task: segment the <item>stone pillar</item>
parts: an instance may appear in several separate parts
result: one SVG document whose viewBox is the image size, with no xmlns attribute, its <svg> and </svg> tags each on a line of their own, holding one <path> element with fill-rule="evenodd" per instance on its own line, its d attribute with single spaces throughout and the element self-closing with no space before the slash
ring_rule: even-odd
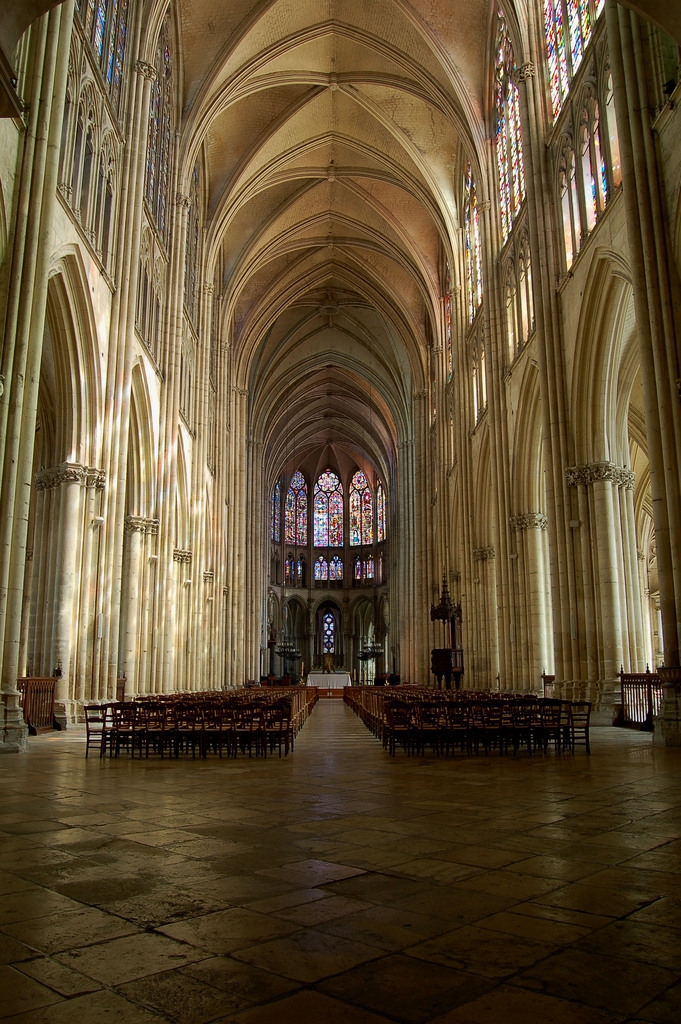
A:
<svg viewBox="0 0 681 1024">
<path fill-rule="evenodd" d="M 511 516 L 509 520 L 511 531 L 519 537 L 521 550 L 519 571 L 523 572 L 522 584 L 519 589 L 519 596 L 524 606 L 526 627 L 522 646 L 527 650 L 527 656 L 523 661 L 524 677 L 518 681 L 524 688 L 533 689 L 538 687 L 542 671 L 551 671 L 552 658 L 547 611 L 543 539 L 548 527 L 547 518 L 543 513 L 535 512 Z M 516 638 L 517 644 L 522 638 Z"/>
<path fill-rule="evenodd" d="M 594 703 L 594 721 L 603 724 L 611 724 L 618 683 L 619 668 L 623 661 L 623 610 L 621 601 L 622 587 L 626 587 L 626 572 L 622 562 L 623 543 L 628 539 L 627 523 L 620 520 L 619 487 L 633 485 L 633 473 L 606 461 L 589 465 L 569 468 L 566 474 L 568 486 L 579 488 L 580 521 L 574 527 L 580 529 L 582 541 L 583 591 L 584 606 L 580 618 L 589 655 L 586 677 L 570 681 L 572 694 L 586 696 Z"/>
</svg>

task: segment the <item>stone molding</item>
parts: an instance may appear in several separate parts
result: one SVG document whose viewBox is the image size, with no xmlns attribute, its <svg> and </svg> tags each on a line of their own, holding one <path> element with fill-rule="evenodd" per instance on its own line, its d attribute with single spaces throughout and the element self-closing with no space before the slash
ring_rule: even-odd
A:
<svg viewBox="0 0 681 1024">
<path fill-rule="evenodd" d="M 480 562 L 495 558 L 496 553 L 494 546 L 487 546 L 478 548 L 473 551 L 473 555 L 474 561 Z"/>
<path fill-rule="evenodd" d="M 176 205 L 187 210 L 189 210 L 191 206 L 191 202 L 190 197 L 178 191 L 175 196 Z"/>
<path fill-rule="evenodd" d="M 214 572 L 212 571 L 208 570 L 203 572 L 203 579 L 204 583 L 212 583 L 214 580 Z"/>
<path fill-rule="evenodd" d="M 104 488 L 105 482 L 105 475 L 103 471 L 73 463 L 65 463 L 39 471 L 34 478 L 34 485 L 36 490 L 41 491 L 52 489 L 57 487 L 64 483 L 77 483 L 100 490 Z"/>
<path fill-rule="evenodd" d="M 532 529 L 540 529 L 546 531 L 548 527 L 548 520 L 546 514 L 536 512 L 509 516 L 509 524 L 513 532 L 520 532 Z"/>
<path fill-rule="evenodd" d="M 518 70 L 518 81 L 523 82 L 536 76 L 536 66 L 533 62 L 529 61 L 522 64 Z"/>
<path fill-rule="evenodd" d="M 128 533 L 133 533 L 137 532 L 147 535 L 158 535 L 159 520 L 145 517 L 129 515 L 125 517 L 124 529 Z"/>
<path fill-rule="evenodd" d="M 148 80 L 152 82 L 157 78 L 157 72 L 155 67 L 151 64 L 143 60 L 137 60 L 134 66 L 136 72 Z"/>
<path fill-rule="evenodd" d="M 486 199 L 484 200 L 480 200 L 477 205 L 480 212 L 489 212 L 491 209 L 491 200 Z"/>
<path fill-rule="evenodd" d="M 174 561 L 181 563 L 190 563 L 192 560 L 192 550 L 174 549 L 173 553 L 173 557 Z"/>
<path fill-rule="evenodd" d="M 581 485 L 587 486 L 597 481 L 609 481 L 632 490 L 635 482 L 635 475 L 633 471 L 609 462 L 599 462 L 588 465 L 569 467 L 566 471 L 566 482 L 569 487 L 575 487 Z"/>
</svg>

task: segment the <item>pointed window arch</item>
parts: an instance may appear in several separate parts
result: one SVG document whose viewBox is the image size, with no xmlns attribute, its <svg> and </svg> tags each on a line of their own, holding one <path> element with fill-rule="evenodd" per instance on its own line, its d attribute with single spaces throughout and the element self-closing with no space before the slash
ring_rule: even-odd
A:
<svg viewBox="0 0 681 1024">
<path fill-rule="evenodd" d="M 272 491 L 271 499 L 270 522 L 270 530 L 271 540 L 277 543 L 280 541 L 281 525 L 281 482 L 277 481 Z"/>
<path fill-rule="evenodd" d="M 377 487 L 376 496 L 376 538 L 379 543 L 385 541 L 386 537 L 386 503 L 385 492 L 382 484 L 379 480 Z"/>
<path fill-rule="evenodd" d="M 472 324 L 483 299 L 482 256 L 482 250 L 477 192 L 470 161 L 468 160 L 464 177 L 464 231 L 469 323 Z"/>
<path fill-rule="evenodd" d="M 314 563 L 314 577 L 315 581 L 326 581 L 329 577 L 329 566 L 327 561 L 323 556 L 319 556 Z"/>
<path fill-rule="evenodd" d="M 171 40 L 170 13 L 167 14 L 160 32 L 155 60 L 156 77 L 152 84 L 151 93 L 146 165 L 145 198 L 161 235 L 165 238 L 168 226 L 167 219 L 168 192 L 170 180 L 171 140 L 174 125 L 173 106 L 173 64 Z"/>
<path fill-rule="evenodd" d="M 516 81 L 516 67 L 513 48 L 503 11 L 499 10 L 498 16 L 495 75 L 496 148 L 499 189 L 499 201 L 503 243 L 507 240 L 525 197 L 525 181 L 519 97 Z"/>
<path fill-rule="evenodd" d="M 292 478 L 286 495 L 285 512 L 285 542 L 299 546 L 306 546 L 307 542 L 307 484 L 303 475 L 300 471 L 296 471 Z"/>
<path fill-rule="evenodd" d="M 358 470 L 353 476 L 349 490 L 349 530 L 351 546 L 366 545 L 373 543 L 373 495 L 366 476 L 362 471 Z"/>
<path fill-rule="evenodd" d="M 338 555 L 334 555 L 329 564 L 329 580 L 339 581 L 343 580 L 343 571 L 344 567 L 342 558 Z"/>
<path fill-rule="evenodd" d="M 606 0 L 543 0 L 544 32 L 551 102 L 554 120 L 560 113 L 569 91 L 571 81 L 582 62 L 586 48 L 591 39 L 594 25 L 604 8 Z"/>
<path fill-rule="evenodd" d="M 198 292 L 201 217 L 201 177 L 199 160 L 197 161 L 191 178 L 189 216 L 186 240 L 185 263 L 184 298 L 185 308 L 193 325 L 198 328 L 198 315 L 199 311 Z"/>
<path fill-rule="evenodd" d="M 324 615 L 322 621 L 322 631 L 323 649 L 324 653 L 335 653 L 336 641 L 336 621 L 334 613 L 329 610 Z"/>
<path fill-rule="evenodd" d="M 328 469 L 318 477 L 314 491 L 314 547 L 338 547 L 343 545 L 343 488 L 339 478 L 332 470 Z"/>
<path fill-rule="evenodd" d="M 127 35 L 128 0 L 76 0 L 76 6 L 86 35 L 93 50 L 103 77 L 108 87 L 113 105 L 117 108 L 121 92 Z"/>
</svg>

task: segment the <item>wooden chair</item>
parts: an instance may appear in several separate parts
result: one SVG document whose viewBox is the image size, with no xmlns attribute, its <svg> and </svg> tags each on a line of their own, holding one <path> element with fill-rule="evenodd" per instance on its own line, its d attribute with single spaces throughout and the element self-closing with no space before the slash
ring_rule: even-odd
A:
<svg viewBox="0 0 681 1024">
<path fill-rule="evenodd" d="M 110 750 L 113 756 L 118 757 L 121 749 L 126 749 L 134 757 L 136 747 L 141 752 L 140 740 L 141 734 L 138 705 L 131 703 L 116 703 L 111 705 L 111 713 L 112 717 Z"/>
<path fill-rule="evenodd" d="M 562 713 L 560 700 L 547 698 L 539 701 L 540 714 L 539 727 L 537 731 L 537 744 L 541 746 L 543 752 L 547 753 L 549 744 L 553 743 L 556 753 L 560 753 L 562 749 Z"/>
<path fill-rule="evenodd" d="M 111 705 L 107 704 L 84 706 L 86 729 L 86 750 L 85 755 L 87 759 L 90 748 L 98 750 L 100 758 L 104 756 L 111 736 Z"/>
<path fill-rule="evenodd" d="M 394 758 L 396 750 L 396 745 L 398 741 L 409 756 L 413 749 L 413 738 L 412 707 L 407 703 L 385 700 L 384 705 L 383 746 Z"/>
<path fill-rule="evenodd" d="M 449 700 L 446 705 L 446 722 L 443 739 L 446 753 L 450 752 L 450 746 L 453 750 L 458 749 L 470 756 L 472 743 L 471 728 L 470 705 L 468 701 L 456 700 Z"/>
<path fill-rule="evenodd" d="M 571 701 L 569 705 L 568 725 L 569 745 L 570 750 L 574 755 L 576 744 L 584 744 L 586 753 L 590 754 L 589 728 L 590 722 L 590 714 L 592 705 L 590 701 Z"/>
<path fill-rule="evenodd" d="M 444 732 L 446 725 L 446 713 L 443 705 L 433 702 L 420 702 L 414 705 L 412 717 L 414 749 L 423 755 L 428 744 L 439 756 L 443 744 Z"/>
</svg>

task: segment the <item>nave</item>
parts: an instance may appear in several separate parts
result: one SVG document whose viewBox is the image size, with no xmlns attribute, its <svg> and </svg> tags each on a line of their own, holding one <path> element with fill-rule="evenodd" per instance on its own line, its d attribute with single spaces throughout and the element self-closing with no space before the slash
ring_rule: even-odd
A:
<svg viewBox="0 0 681 1024">
<path fill-rule="evenodd" d="M 319 701 L 288 759 L 85 759 L 82 728 L 32 738 L 30 753 L 3 760 L 5 798 L 0 819 L 0 1017 L 21 1024 L 115 1021 L 119 1024 L 238 1022 L 242 1024 L 350 1024 L 550 1021 L 554 1024 L 620 1024 L 643 1021 L 671 1024 L 681 1012 L 680 750 L 652 746 L 650 735 L 605 728 L 593 731 L 591 757 L 390 757 L 342 701 Z"/>
</svg>

